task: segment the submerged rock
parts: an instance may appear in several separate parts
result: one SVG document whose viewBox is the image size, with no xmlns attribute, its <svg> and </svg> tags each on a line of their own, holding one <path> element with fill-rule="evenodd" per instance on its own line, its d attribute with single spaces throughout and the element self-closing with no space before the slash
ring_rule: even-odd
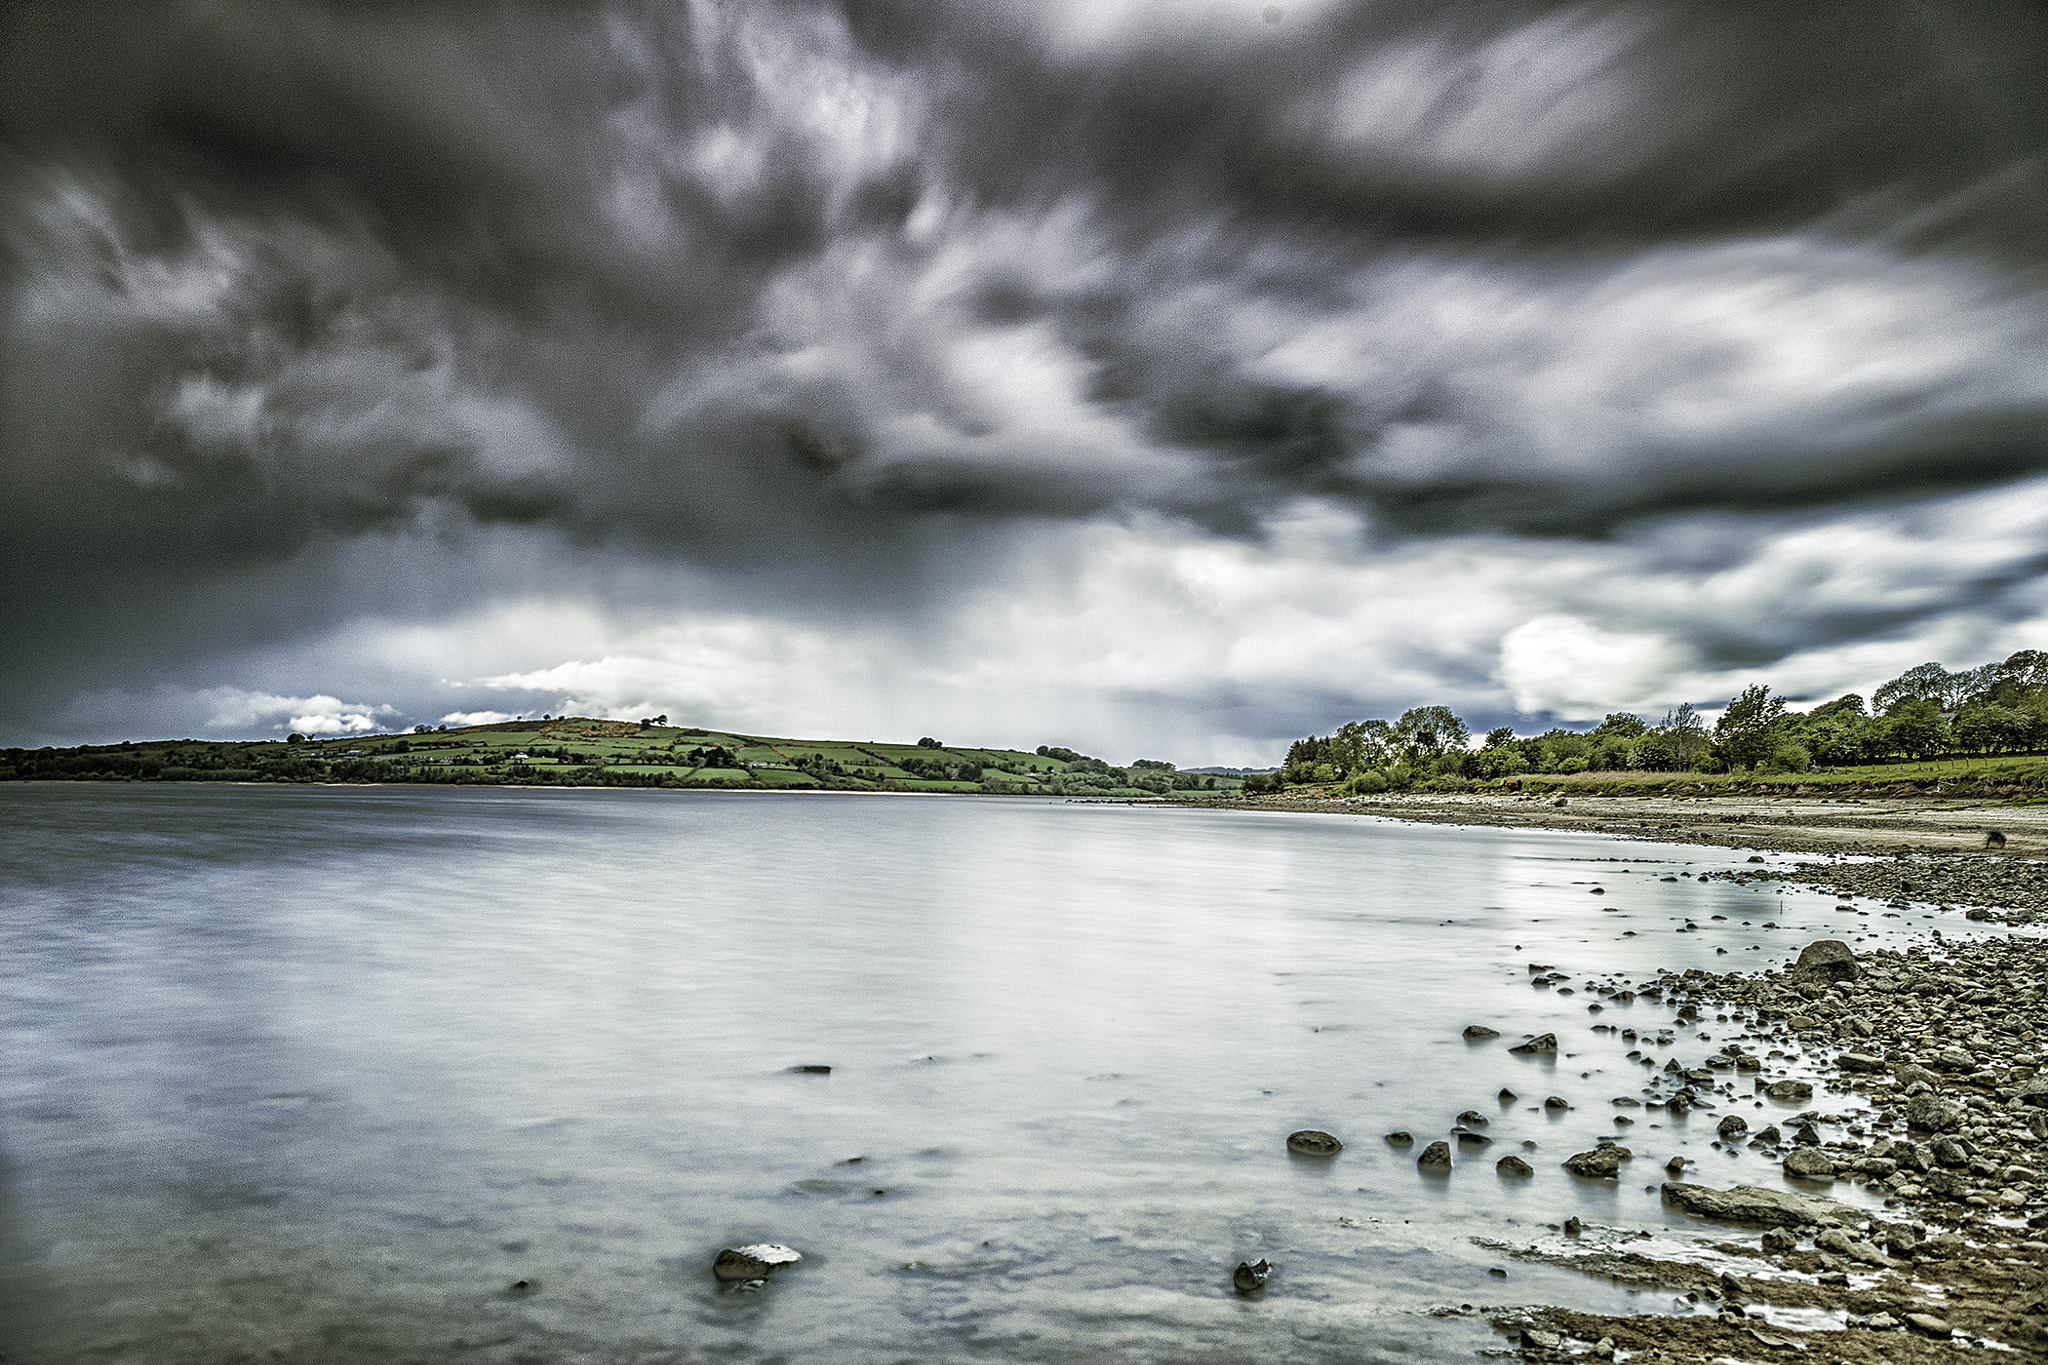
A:
<svg viewBox="0 0 2048 1365">
<path fill-rule="evenodd" d="M 1751 1223 L 1779 1227 L 1813 1224 L 1854 1212 L 1833 1201 L 1790 1192 L 1743 1185 L 1723 1191 L 1702 1185 L 1668 1182 L 1661 1187 L 1663 1201 L 1683 1211 L 1715 1221 Z"/>
<path fill-rule="evenodd" d="M 1502 1177 L 1517 1178 L 1525 1178 L 1532 1177 L 1534 1173 L 1530 1164 L 1518 1156 L 1508 1155 L 1500 1159 L 1496 1164 L 1497 1171 Z"/>
<path fill-rule="evenodd" d="M 1318 1130 L 1300 1130 L 1289 1135 L 1285 1142 L 1290 1151 L 1298 1154 L 1323 1157 L 1334 1156 L 1342 1150 L 1343 1143 L 1331 1134 Z"/>
<path fill-rule="evenodd" d="M 1479 1041 L 1499 1036 L 1499 1031 L 1479 1024 L 1473 1024 L 1467 1026 L 1463 1031 L 1463 1036 L 1469 1041 Z"/>
<path fill-rule="evenodd" d="M 739 1247 L 722 1249 L 715 1258 L 712 1267 L 715 1278 L 723 1282 L 761 1280 L 779 1267 L 801 1262 L 801 1254 L 791 1248 L 777 1244 L 752 1244 Z"/>
<path fill-rule="evenodd" d="M 1266 1259 L 1262 1258 L 1255 1263 L 1242 1261 L 1234 1268 L 1232 1279 L 1234 1289 L 1241 1294 L 1251 1294 L 1264 1288 L 1272 1267 Z"/>
<path fill-rule="evenodd" d="M 1412 1145 L 1414 1141 L 1412 1134 L 1404 1130 L 1396 1130 L 1385 1135 L 1385 1141 L 1391 1145 L 1398 1147 L 1407 1147 Z"/>
<path fill-rule="evenodd" d="M 1509 1049 L 1512 1053 L 1523 1055 L 1532 1055 L 1558 1052 L 1558 1043 L 1555 1033 L 1546 1033 L 1534 1037 L 1523 1043 L 1514 1046 Z"/>
<path fill-rule="evenodd" d="M 1418 1167 L 1431 1170 L 1449 1170 L 1452 1166 L 1450 1145 L 1443 1141 L 1436 1141 L 1426 1146 L 1417 1159 Z"/>
</svg>

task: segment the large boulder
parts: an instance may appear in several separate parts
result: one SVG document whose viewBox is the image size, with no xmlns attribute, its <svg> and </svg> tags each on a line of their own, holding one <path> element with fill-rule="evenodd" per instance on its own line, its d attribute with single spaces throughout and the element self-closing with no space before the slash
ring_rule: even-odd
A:
<svg viewBox="0 0 2048 1365">
<path fill-rule="evenodd" d="M 1663 1201 L 1683 1211 L 1715 1221 L 1759 1224 L 1772 1227 L 1805 1225 L 1840 1219 L 1853 1211 L 1837 1202 L 1775 1189 L 1745 1186 L 1722 1190 L 1695 1184 L 1668 1182 L 1661 1186 Z"/>
<path fill-rule="evenodd" d="M 1838 940 L 1818 940 L 1806 946 L 1801 952 L 1792 969 L 1792 980 L 1796 982 L 1826 982 L 1855 981 L 1859 973 L 1854 953 L 1846 943 Z"/>
</svg>

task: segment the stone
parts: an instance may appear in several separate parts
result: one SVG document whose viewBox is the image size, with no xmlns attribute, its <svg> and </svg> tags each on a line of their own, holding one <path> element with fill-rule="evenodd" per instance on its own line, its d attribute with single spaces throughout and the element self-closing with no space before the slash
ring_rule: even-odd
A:
<svg viewBox="0 0 2048 1365">
<path fill-rule="evenodd" d="M 1772 1228 L 1763 1234 L 1761 1240 L 1762 1249 L 1768 1253 L 1780 1254 L 1792 1251 L 1796 1248 L 1798 1240 L 1795 1235 L 1780 1228 Z"/>
<path fill-rule="evenodd" d="M 1802 950 L 1791 971 L 1791 978 L 1795 983 L 1853 981 L 1857 979 L 1859 971 L 1853 951 L 1843 941 L 1823 939 L 1810 943 Z"/>
<path fill-rule="evenodd" d="M 1511 1047 L 1508 1051 L 1521 1055 L 1534 1055 L 1546 1053 L 1554 1053 L 1559 1049 L 1555 1033 L 1546 1033 L 1532 1038 L 1525 1042 Z"/>
<path fill-rule="evenodd" d="M 1300 1130 L 1289 1135 L 1285 1142 L 1289 1151 L 1302 1155 L 1322 1157 L 1331 1157 L 1342 1151 L 1343 1145 L 1341 1141 L 1329 1133 L 1318 1130 Z"/>
<path fill-rule="evenodd" d="M 1885 1069 L 1885 1064 L 1882 1058 L 1869 1054 L 1851 1051 L 1840 1054 L 1836 1059 L 1837 1065 L 1844 1070 L 1866 1073 L 1882 1073 Z"/>
<path fill-rule="evenodd" d="M 1461 1131 L 1454 1134 L 1461 1150 L 1476 1150 L 1481 1149 L 1491 1144 L 1492 1139 L 1482 1134 Z"/>
<path fill-rule="evenodd" d="M 1521 1334 L 1523 1346 L 1537 1349 L 1554 1351 L 1562 1348 L 1563 1340 L 1562 1334 L 1535 1328 L 1523 1328 Z M 1561 800 L 1555 804 L 1561 805 L 1565 803 Z"/>
<path fill-rule="evenodd" d="M 1904 1322 L 1915 1331 L 1937 1339 L 1947 1339 L 1953 1335 L 1953 1327 L 1945 1320 L 1932 1314 L 1917 1312 L 1909 1312 L 1904 1315 Z"/>
<path fill-rule="evenodd" d="M 830 1065 L 820 1064 L 799 1064 L 787 1068 L 790 1072 L 800 1074 L 829 1075 L 833 1069 Z"/>
<path fill-rule="evenodd" d="M 801 1254 L 788 1247 L 777 1244 L 751 1244 L 721 1250 L 714 1259 L 712 1268 L 715 1278 L 723 1282 L 762 1280 L 779 1267 L 801 1262 Z"/>
<path fill-rule="evenodd" d="M 1682 1174 L 1687 1164 L 1686 1158 L 1674 1155 L 1666 1162 L 1666 1169 L 1675 1175 Z"/>
<path fill-rule="evenodd" d="M 1835 1165 L 1825 1152 L 1816 1147 L 1800 1146 L 1787 1155 L 1783 1162 L 1783 1169 L 1787 1175 L 1815 1181 L 1831 1181 L 1835 1175 Z"/>
<path fill-rule="evenodd" d="M 1930 1092 L 1915 1097 L 1906 1104 L 1903 1113 L 1909 1128 L 1938 1133 L 1952 1128 L 1960 1121 L 1962 1106 Z"/>
<path fill-rule="evenodd" d="M 1809 1098 L 1814 1092 L 1811 1083 L 1790 1079 L 1783 1079 L 1772 1083 L 1764 1092 L 1773 1100 L 1792 1101 Z"/>
<path fill-rule="evenodd" d="M 1459 1114 L 1456 1119 L 1457 1123 L 1468 1126 L 1485 1126 L 1489 1123 L 1486 1117 L 1475 1110 L 1468 1110 Z"/>
<path fill-rule="evenodd" d="M 1747 1120 L 1738 1115 L 1728 1115 L 1719 1122 L 1716 1130 L 1719 1137 L 1724 1141 L 1734 1141 L 1740 1139 L 1748 1130 Z"/>
<path fill-rule="evenodd" d="M 1463 1037 L 1469 1041 L 1479 1041 L 1500 1036 L 1499 1031 L 1479 1024 L 1467 1025 L 1463 1031 Z"/>
<path fill-rule="evenodd" d="M 2048 1075 L 2034 1077 L 2018 1088 L 2016 1099 L 2027 1105 L 2048 1108 Z"/>
<path fill-rule="evenodd" d="M 1435 1141 L 1425 1147 L 1417 1159 L 1417 1166 L 1422 1169 L 1448 1171 L 1452 1166 L 1450 1145 L 1443 1141 Z"/>
<path fill-rule="evenodd" d="M 1502 1105 L 1515 1103 L 1520 1097 L 1510 1089 L 1503 1087 L 1499 1092 L 1497 1098 Z"/>
<path fill-rule="evenodd" d="M 1496 1164 L 1497 1171 L 1501 1176 L 1511 1178 L 1527 1178 L 1533 1176 L 1534 1172 L 1530 1164 L 1518 1156 L 1508 1155 L 1500 1159 Z"/>
<path fill-rule="evenodd" d="M 1388 1144 L 1398 1147 L 1407 1147 L 1412 1145 L 1414 1141 L 1412 1134 L 1403 1130 L 1398 1130 L 1385 1135 L 1385 1140 Z"/>
<path fill-rule="evenodd" d="M 1575 1154 L 1560 1164 L 1575 1175 L 1588 1178 L 1617 1178 L 1620 1164 L 1632 1156 L 1630 1149 L 1620 1146 L 1610 1145 Z"/>
<path fill-rule="evenodd" d="M 1250 1294 L 1263 1289 L 1270 1274 L 1270 1262 L 1262 1258 L 1255 1263 L 1242 1261 L 1234 1268 L 1232 1279 L 1234 1289 L 1241 1294 Z"/>
<path fill-rule="evenodd" d="M 1760 1224 L 1775 1227 L 1794 1227 L 1839 1219 L 1855 1212 L 1833 1201 L 1787 1191 L 1742 1185 L 1724 1191 L 1701 1185 L 1667 1181 L 1661 1188 L 1662 1201 L 1685 1212 L 1714 1221 Z"/>
<path fill-rule="evenodd" d="M 1986 831 L 1984 845 L 1988 849 L 2003 849 L 2006 845 L 2006 835 L 1996 827 Z"/>
<path fill-rule="evenodd" d="M 1570 1104 L 1560 1096 L 1551 1095 L 1545 1099 L 1544 1106 L 1546 1110 L 1560 1111 L 1570 1109 Z"/>
</svg>

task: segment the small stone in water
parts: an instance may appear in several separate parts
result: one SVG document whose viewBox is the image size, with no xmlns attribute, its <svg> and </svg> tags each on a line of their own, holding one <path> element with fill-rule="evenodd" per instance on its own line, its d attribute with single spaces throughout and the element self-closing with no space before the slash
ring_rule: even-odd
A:
<svg viewBox="0 0 2048 1365">
<path fill-rule="evenodd" d="M 762 1280 L 777 1267 L 798 1263 L 803 1258 L 796 1250 L 777 1244 L 752 1244 L 721 1250 L 713 1262 L 713 1274 L 721 1281 Z"/>
<path fill-rule="evenodd" d="M 1333 1156 L 1342 1150 L 1343 1143 L 1331 1134 L 1317 1130 L 1301 1130 L 1287 1136 L 1286 1144 L 1289 1150 L 1298 1154 L 1316 1156 Z"/>
<path fill-rule="evenodd" d="M 1264 1287 L 1271 1270 L 1269 1262 L 1263 1258 L 1255 1263 L 1241 1261 L 1234 1269 L 1232 1279 L 1234 1289 L 1242 1295 L 1259 1291 Z"/>
</svg>

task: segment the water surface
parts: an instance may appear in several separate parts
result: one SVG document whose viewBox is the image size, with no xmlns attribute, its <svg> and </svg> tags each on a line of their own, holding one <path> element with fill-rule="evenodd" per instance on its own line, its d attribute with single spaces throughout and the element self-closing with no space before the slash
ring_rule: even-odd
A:
<svg viewBox="0 0 2048 1365">
<path fill-rule="evenodd" d="M 1709 1179 L 1776 1179 L 1757 1158 L 1710 1150 L 1712 1118 L 1633 1127 L 1634 1178 L 1577 1182 L 1555 1163 L 1616 1130 L 1608 1100 L 1642 1084 L 1623 1042 L 1589 1031 L 1588 997 L 1529 988 L 1531 959 L 1573 974 L 1776 965 L 1811 937 L 1844 932 L 1832 897 L 1671 877 L 1742 864 L 1743 854 L 1560 832 L 1408 825 L 1379 820 L 955 797 L 26 784 L 1 787 L 0 1214 L 7 1358 L 36 1361 L 1143 1361 L 1465 1359 L 1499 1341 L 1467 1306 L 1559 1301 L 1608 1312 L 1670 1307 L 1570 1273 L 1505 1262 L 1470 1238 L 1530 1239 L 1564 1218 L 1664 1227 L 1654 1187 L 1667 1154 L 1710 1160 Z M 796 1245 L 807 1258 L 758 1293 L 718 1290 L 707 1269 L 719 1246 L 760 1239 Z M 1443 1179 L 1419 1175 L 1412 1156 L 1470 1108 L 1489 1114 L 1494 1145 Z M 1289 1157 L 1284 1135 L 1304 1126 L 1332 1130 L 1350 1145 L 1332 1162 Z M 1255 1301 L 1230 1293 L 1230 1266 L 1263 1255 L 1278 1269 Z M 1504 1046 L 1540 1029 L 1565 1039 L 1556 1061 L 1514 1058 Z M 1853 920 L 1870 944 L 1893 939 L 1917 915 Z M 1510 1150 L 1528 1156 L 1537 1177 L 1506 1183 L 1492 1164 Z M 1671 1021 L 1642 1003 L 1599 1016 L 1617 1027 Z M 1476 1021 L 1507 1036 L 1474 1046 L 1459 1031 Z M 1408 1152 L 1380 1141 L 1397 1127 L 1419 1139 Z"/>
</svg>

